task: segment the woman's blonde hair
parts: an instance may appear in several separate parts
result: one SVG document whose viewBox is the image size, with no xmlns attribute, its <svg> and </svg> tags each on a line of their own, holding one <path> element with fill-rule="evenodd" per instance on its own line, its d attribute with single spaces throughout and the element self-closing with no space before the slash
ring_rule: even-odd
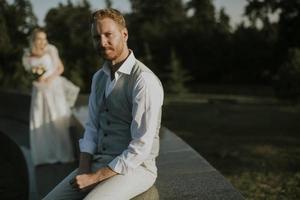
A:
<svg viewBox="0 0 300 200">
<path fill-rule="evenodd" d="M 39 27 L 34 29 L 33 29 L 29 37 L 29 46 L 30 50 L 32 50 L 34 43 L 36 39 L 37 34 L 39 33 L 43 33 L 47 34 L 46 33 L 45 29 Z"/>
</svg>

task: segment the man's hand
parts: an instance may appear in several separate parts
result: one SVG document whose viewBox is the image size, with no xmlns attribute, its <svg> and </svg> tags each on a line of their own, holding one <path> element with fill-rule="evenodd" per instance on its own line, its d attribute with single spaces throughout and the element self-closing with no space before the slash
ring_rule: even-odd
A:
<svg viewBox="0 0 300 200">
<path fill-rule="evenodd" d="M 88 173 L 90 174 L 85 174 L 77 175 L 70 183 L 72 187 L 76 190 L 84 190 L 89 188 L 93 186 L 98 183 L 97 178 L 97 177 L 96 173 Z"/>
<path fill-rule="evenodd" d="M 106 167 L 99 169 L 97 172 L 93 173 L 89 173 L 85 174 L 77 175 L 70 183 L 74 189 L 79 190 L 83 190 L 88 189 L 92 187 L 98 183 L 113 176 L 117 174 L 116 172 L 107 167 Z"/>
</svg>

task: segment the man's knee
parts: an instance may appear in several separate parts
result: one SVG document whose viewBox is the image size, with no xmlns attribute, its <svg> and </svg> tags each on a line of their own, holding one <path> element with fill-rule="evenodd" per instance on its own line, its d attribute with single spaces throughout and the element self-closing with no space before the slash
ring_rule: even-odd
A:
<svg viewBox="0 0 300 200">
<path fill-rule="evenodd" d="M 45 200 L 50 200 L 57 199 L 61 200 L 74 199 L 79 199 L 76 197 L 80 197 L 82 198 L 84 197 L 82 193 L 77 191 L 71 187 L 70 182 L 73 178 L 74 179 L 77 174 L 77 170 L 75 170 L 72 172 L 64 179 L 51 191 L 42 199 Z"/>
</svg>

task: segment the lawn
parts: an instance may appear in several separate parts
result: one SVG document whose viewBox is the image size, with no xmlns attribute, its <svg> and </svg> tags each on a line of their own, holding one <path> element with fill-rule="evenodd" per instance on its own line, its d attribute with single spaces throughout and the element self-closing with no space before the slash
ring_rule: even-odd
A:
<svg viewBox="0 0 300 200">
<path fill-rule="evenodd" d="M 300 107 L 272 99 L 245 99 L 242 97 L 206 97 L 196 96 L 183 97 L 179 98 L 171 97 L 167 97 L 163 111 L 163 125 L 167 127 L 173 131 L 188 143 L 214 166 L 218 170 L 248 199 L 258 200 L 263 199 L 300 199 Z"/>
</svg>

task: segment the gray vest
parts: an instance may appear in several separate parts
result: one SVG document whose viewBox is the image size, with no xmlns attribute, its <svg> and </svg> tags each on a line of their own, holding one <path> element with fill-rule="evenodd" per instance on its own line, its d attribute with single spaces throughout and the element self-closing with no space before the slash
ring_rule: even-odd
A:
<svg viewBox="0 0 300 200">
<path fill-rule="evenodd" d="M 137 60 L 133 67 L 130 75 L 124 74 L 121 75 L 112 91 L 106 99 L 105 96 L 105 91 L 106 83 L 108 76 L 103 72 L 100 73 L 96 82 L 96 98 L 99 104 L 98 107 L 99 108 L 98 115 L 98 145 L 96 154 L 105 155 L 115 156 L 120 155 L 123 151 L 127 149 L 131 140 L 132 140 L 130 127 L 132 120 L 132 94 L 135 83 L 139 75 L 143 72 L 148 72 L 153 73 L 147 67 Z M 148 159 L 152 159 L 158 156 L 159 148 L 159 133 L 161 117 L 161 113 L 158 119 L 158 127 L 156 127 L 156 131 L 150 155 Z"/>
</svg>

